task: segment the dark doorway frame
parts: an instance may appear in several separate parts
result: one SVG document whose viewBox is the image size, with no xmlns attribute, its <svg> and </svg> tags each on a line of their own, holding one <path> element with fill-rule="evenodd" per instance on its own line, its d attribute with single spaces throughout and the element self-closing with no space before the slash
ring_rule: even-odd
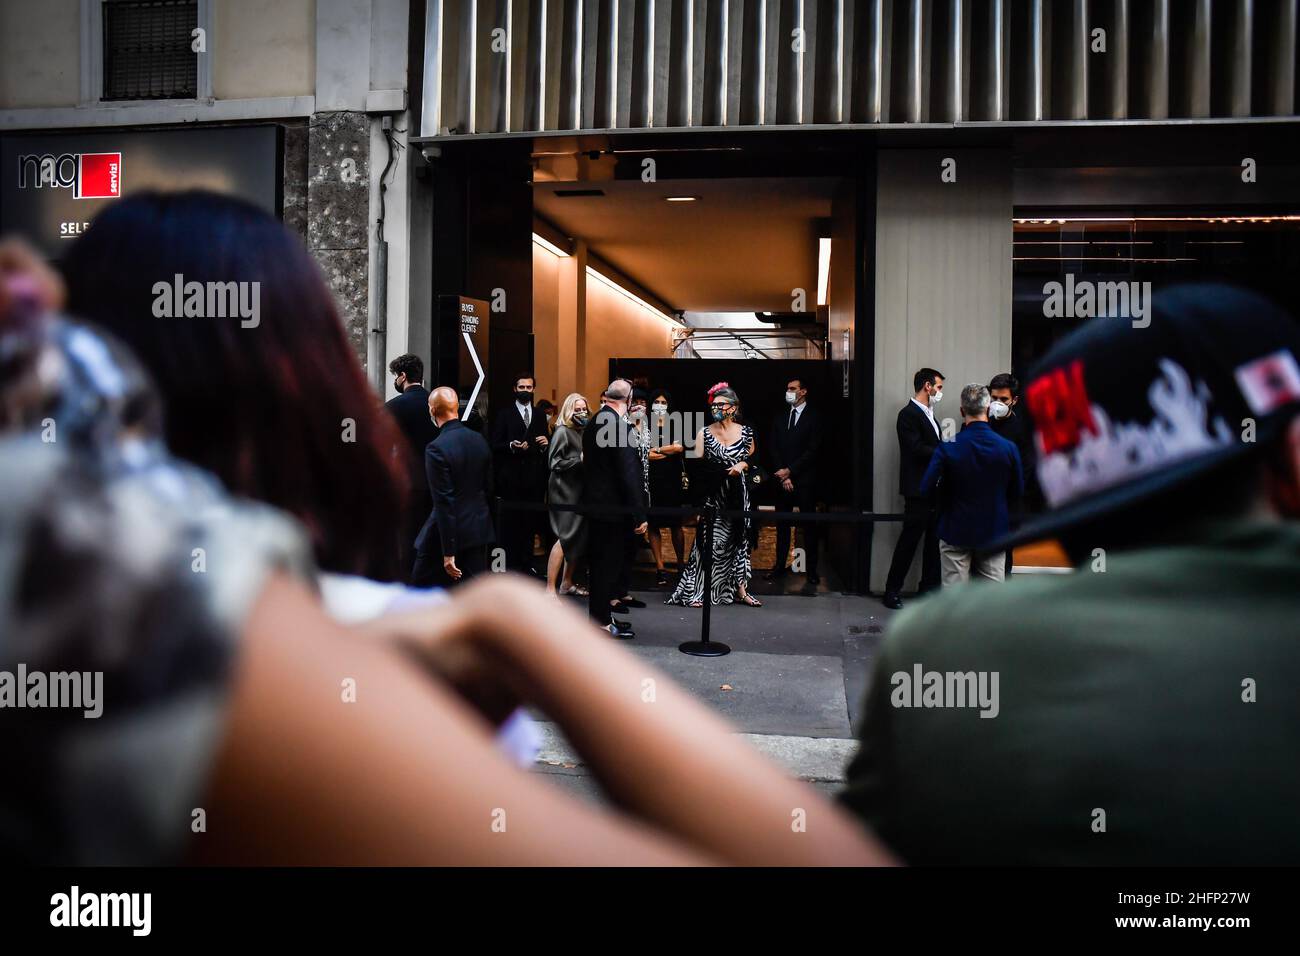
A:
<svg viewBox="0 0 1300 956">
<path fill-rule="evenodd" d="M 851 494 L 841 508 L 856 519 L 828 529 L 825 539 L 850 591 L 865 592 L 869 583 L 871 527 L 856 520 L 857 514 L 871 509 L 875 330 L 874 275 L 875 143 L 858 136 L 810 136 L 808 132 L 775 130 L 744 134 L 726 132 L 686 134 L 643 132 L 580 138 L 591 154 L 616 156 L 614 179 L 639 179 L 644 157 L 654 157 L 658 180 L 774 177 L 842 179 L 850 187 L 854 222 L 852 354 L 848 357 L 850 420 L 828 423 L 835 440 L 848 441 Z M 434 303 L 442 295 L 463 295 L 492 301 L 496 289 L 505 289 L 507 306 L 503 314 L 493 314 L 493 353 L 489 361 L 489 413 L 509 400 L 509 378 L 525 365 L 522 342 L 532 358 L 531 263 L 533 140 L 511 137 L 441 145 L 432 165 L 433 245 L 429 276 Z M 434 325 L 425 357 L 435 381 L 451 371 L 438 368 L 439 330 Z M 839 342 L 831 343 L 830 362 L 844 362 Z M 555 137 L 537 140 L 546 151 L 558 148 Z"/>
</svg>

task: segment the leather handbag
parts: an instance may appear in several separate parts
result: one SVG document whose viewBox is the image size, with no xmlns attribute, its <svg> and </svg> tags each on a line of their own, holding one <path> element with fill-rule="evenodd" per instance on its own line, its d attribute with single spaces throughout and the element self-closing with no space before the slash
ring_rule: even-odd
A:
<svg viewBox="0 0 1300 956">
<path fill-rule="evenodd" d="M 751 492 L 766 489 L 773 481 L 772 476 L 759 465 L 751 460 L 747 464 L 744 477 Z"/>
</svg>

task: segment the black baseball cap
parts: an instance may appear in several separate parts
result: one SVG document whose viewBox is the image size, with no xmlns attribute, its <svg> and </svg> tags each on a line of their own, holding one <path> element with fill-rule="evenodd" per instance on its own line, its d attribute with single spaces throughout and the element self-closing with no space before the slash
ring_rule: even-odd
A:
<svg viewBox="0 0 1300 956">
<path fill-rule="evenodd" d="M 1190 284 L 1168 288 L 1152 298 L 1149 314 L 1140 321 L 1115 317 L 1095 318 L 1059 342 L 1032 370 L 1022 394 L 1034 426 L 1039 482 L 1050 510 L 988 546 L 991 552 L 1046 538 L 1163 493 L 1276 437 L 1300 410 L 1300 324 L 1289 314 L 1258 293 L 1220 284 Z"/>
</svg>

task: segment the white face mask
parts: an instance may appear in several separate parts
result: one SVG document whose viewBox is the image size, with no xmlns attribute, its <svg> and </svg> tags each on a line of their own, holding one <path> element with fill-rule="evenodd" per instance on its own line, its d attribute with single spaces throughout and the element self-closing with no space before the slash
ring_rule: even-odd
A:
<svg viewBox="0 0 1300 956">
<path fill-rule="evenodd" d="M 995 419 L 1006 417 L 1010 410 L 1009 405 L 1003 402 L 994 400 L 990 404 L 988 410 L 989 417 Z"/>
<path fill-rule="evenodd" d="M 797 391 L 787 391 L 785 394 L 785 400 L 787 403 L 792 405 L 796 403 L 797 397 Z"/>
<path fill-rule="evenodd" d="M 656 403 L 652 405 L 652 410 L 657 414 L 663 414 L 667 412 L 667 405 L 662 403 Z"/>
<path fill-rule="evenodd" d="M 937 405 L 941 400 L 943 396 L 942 391 L 935 391 L 931 396 L 931 405 Z"/>
</svg>

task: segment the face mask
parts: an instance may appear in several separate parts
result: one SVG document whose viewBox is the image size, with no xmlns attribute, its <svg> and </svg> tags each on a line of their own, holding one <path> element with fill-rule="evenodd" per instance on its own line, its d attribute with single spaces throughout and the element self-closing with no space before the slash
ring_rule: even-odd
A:
<svg viewBox="0 0 1300 956">
<path fill-rule="evenodd" d="M 403 394 L 404 389 L 403 384 L 396 380 L 394 382 L 394 387 L 395 391 L 399 394 Z"/>
<path fill-rule="evenodd" d="M 656 414 L 661 415 L 666 414 L 667 410 L 667 405 L 662 403 L 657 403 L 652 406 L 652 409 Z"/>
<path fill-rule="evenodd" d="M 714 422 L 721 422 L 725 420 L 726 416 L 726 412 L 721 409 L 713 409 L 711 412 L 712 418 Z"/>
<path fill-rule="evenodd" d="M 1000 419 L 1005 417 L 1009 412 L 1009 407 L 1006 403 L 999 401 L 994 401 L 989 404 L 988 414 L 991 419 Z"/>
<path fill-rule="evenodd" d="M 514 394 L 516 402 L 522 405 L 531 404 L 533 396 L 531 392 L 516 390 Z"/>
<path fill-rule="evenodd" d="M 634 407 L 629 412 L 629 418 L 630 420 L 639 422 L 645 419 L 646 415 L 644 407 Z"/>
<path fill-rule="evenodd" d="M 589 420 L 589 415 L 574 415 L 572 419 L 575 425 L 580 428 L 585 427 Z"/>
<path fill-rule="evenodd" d="M 942 391 L 937 391 L 932 394 L 931 399 L 931 405 L 937 405 L 941 400 L 943 395 Z"/>
<path fill-rule="evenodd" d="M 787 391 L 785 394 L 785 400 L 787 404 L 794 405 L 797 399 L 797 392 L 793 391 Z"/>
</svg>

